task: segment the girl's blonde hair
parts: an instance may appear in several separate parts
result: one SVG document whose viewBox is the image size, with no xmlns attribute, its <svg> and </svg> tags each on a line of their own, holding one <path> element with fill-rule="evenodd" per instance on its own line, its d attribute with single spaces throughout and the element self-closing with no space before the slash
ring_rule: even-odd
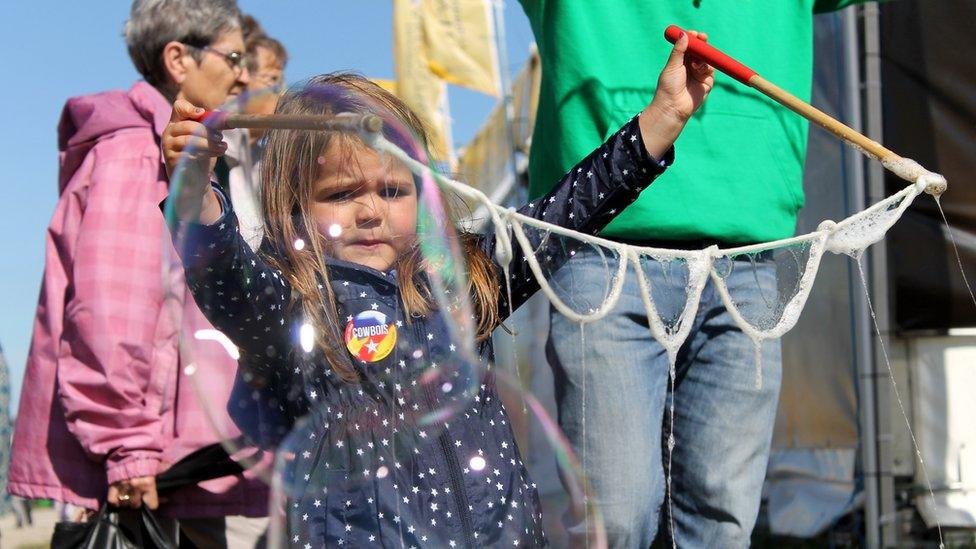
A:
<svg viewBox="0 0 976 549">
<path fill-rule="evenodd" d="M 261 252 L 267 262 L 282 273 L 292 287 L 292 307 L 300 302 L 305 318 L 315 329 L 317 343 L 331 367 L 342 378 L 351 382 L 358 377 L 344 345 L 343 332 L 325 262 L 327 244 L 311 213 L 314 183 L 319 178 L 321 166 L 319 160 L 330 143 L 340 135 L 345 141 L 351 134 L 324 131 L 270 130 L 262 169 L 265 240 Z M 384 124 L 384 136 L 412 154 L 407 148 L 414 138 L 426 147 L 428 136 L 423 123 L 401 100 L 361 75 L 350 73 L 333 73 L 314 77 L 303 86 L 289 91 L 278 102 L 276 113 L 322 115 L 342 113 L 375 114 L 392 123 Z M 477 341 L 485 341 L 499 323 L 498 307 L 499 283 L 495 266 L 479 246 L 479 236 L 463 233 L 460 239 L 467 263 L 468 289 L 477 318 Z M 400 294 L 407 319 L 427 315 L 435 305 L 423 269 L 423 258 L 417 244 L 397 261 L 396 267 Z M 299 238 L 309 245 L 300 250 L 293 245 Z M 402 124 L 413 136 L 403 135 Z"/>
</svg>

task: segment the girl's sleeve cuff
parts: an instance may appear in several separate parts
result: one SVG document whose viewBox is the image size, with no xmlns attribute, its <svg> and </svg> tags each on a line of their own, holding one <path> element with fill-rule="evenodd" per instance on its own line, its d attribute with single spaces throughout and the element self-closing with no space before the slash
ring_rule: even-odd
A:
<svg viewBox="0 0 976 549">
<path fill-rule="evenodd" d="M 182 242 L 175 242 L 186 267 L 190 268 L 211 265 L 219 260 L 233 249 L 238 233 L 238 221 L 229 200 L 222 189 L 212 182 L 211 186 L 218 199 L 221 209 L 221 215 L 213 224 L 188 223 L 179 231 L 183 236 Z"/>
</svg>

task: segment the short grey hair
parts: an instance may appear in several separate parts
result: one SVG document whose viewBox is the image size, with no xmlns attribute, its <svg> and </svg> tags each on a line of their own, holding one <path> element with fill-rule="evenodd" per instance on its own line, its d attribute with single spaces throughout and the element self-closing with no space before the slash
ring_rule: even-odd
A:
<svg viewBox="0 0 976 549">
<path fill-rule="evenodd" d="M 176 41 L 200 48 L 211 44 L 221 33 L 241 29 L 241 15 L 235 0 L 133 0 L 130 15 L 124 26 L 124 36 L 129 54 L 137 70 L 148 83 L 158 88 L 167 84 L 167 74 L 162 58 L 163 49 L 168 42 Z"/>
</svg>

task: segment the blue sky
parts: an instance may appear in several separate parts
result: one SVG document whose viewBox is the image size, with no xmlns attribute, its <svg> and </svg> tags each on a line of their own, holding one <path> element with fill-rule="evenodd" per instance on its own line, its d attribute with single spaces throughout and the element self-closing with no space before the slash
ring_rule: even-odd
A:
<svg viewBox="0 0 976 549">
<path fill-rule="evenodd" d="M 0 255 L 6 264 L 0 267 L 0 342 L 12 371 L 14 407 L 18 400 L 44 262 L 44 234 L 57 199 L 57 167 L 56 126 L 62 105 L 68 97 L 116 88 L 127 88 L 137 78 L 122 41 L 121 30 L 130 6 L 128 1 L 96 2 L 66 2 L 62 0 L 7 1 L 0 22 L 0 36 L 5 46 L 0 65 L 4 85 L 0 86 L 0 101 L 5 129 L 0 137 L 3 195 L 0 201 Z M 256 16 L 270 34 L 283 41 L 292 58 L 286 73 L 290 81 L 333 70 L 356 70 L 372 77 L 393 79 L 390 0 L 238 0 L 243 10 Z M 455 144 L 462 145 L 472 137 L 496 101 L 492 98 L 452 86 L 450 92 Z M 517 71 L 527 58 L 532 37 L 528 23 L 517 2 L 508 1 L 504 9 L 510 72 Z"/>
</svg>

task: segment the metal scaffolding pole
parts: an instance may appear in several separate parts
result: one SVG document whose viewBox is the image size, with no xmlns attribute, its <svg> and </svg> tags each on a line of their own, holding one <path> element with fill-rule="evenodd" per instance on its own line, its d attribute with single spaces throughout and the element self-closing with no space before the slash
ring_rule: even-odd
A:
<svg viewBox="0 0 976 549">
<path fill-rule="evenodd" d="M 861 394 L 862 454 L 864 458 L 867 534 L 868 547 L 887 547 L 897 543 L 895 496 L 892 466 L 893 456 L 891 424 L 890 373 L 882 361 L 882 342 L 878 335 L 862 339 L 863 357 L 860 382 Z M 866 135 L 879 142 L 883 141 L 883 117 L 881 65 L 880 10 L 877 4 L 870 3 L 859 9 L 863 19 L 863 69 L 864 115 Z M 892 333 L 891 324 L 886 241 L 882 240 L 868 249 L 868 263 L 871 298 L 882 338 Z M 863 207 L 886 197 L 884 169 L 878 162 L 868 162 L 866 171 L 867 194 Z M 873 333 L 871 324 L 867 324 L 867 334 Z M 860 312 L 861 317 L 868 313 L 864 307 Z M 865 324 L 871 322 L 869 317 L 864 319 Z"/>
<path fill-rule="evenodd" d="M 514 125 L 514 107 L 512 97 L 512 86 L 510 74 L 504 11 L 505 7 L 504 0 L 491 0 L 494 16 L 497 55 L 502 98 L 506 124 L 506 133 L 509 139 L 509 150 L 511 157 L 511 176 L 513 180 L 513 190 L 517 190 L 519 180 L 515 130 Z"/>
<path fill-rule="evenodd" d="M 880 547 L 879 506 L 879 485 L 876 473 L 878 468 L 876 441 L 875 398 L 875 379 L 873 375 L 873 329 L 865 295 L 861 292 L 852 291 L 854 310 L 854 344 L 858 394 L 861 467 L 864 477 L 865 546 L 871 549 Z M 849 122 L 855 130 L 863 133 L 862 84 L 861 49 L 859 45 L 858 10 L 845 10 L 842 16 L 844 40 L 847 47 L 845 51 L 845 79 L 849 84 L 848 89 Z M 865 168 L 868 164 L 862 155 L 853 154 L 848 156 L 850 178 L 848 190 L 849 203 L 854 210 L 862 210 L 869 204 L 865 184 Z M 860 284 L 859 276 L 851 267 L 849 273 L 851 288 L 857 288 Z"/>
</svg>

